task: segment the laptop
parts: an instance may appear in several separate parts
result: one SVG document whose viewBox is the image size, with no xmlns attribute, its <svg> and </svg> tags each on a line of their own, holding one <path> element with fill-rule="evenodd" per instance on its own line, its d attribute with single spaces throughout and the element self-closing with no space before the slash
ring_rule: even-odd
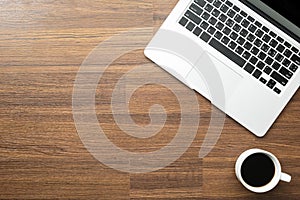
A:
<svg viewBox="0 0 300 200">
<path fill-rule="evenodd" d="M 144 51 L 144 55 L 175 77 L 190 88 L 196 91 L 208 99 L 217 107 L 258 137 L 263 137 L 270 128 L 299 87 L 300 77 L 300 18 L 296 1 L 289 0 L 180 0 L 176 6 L 150 42 Z"/>
</svg>

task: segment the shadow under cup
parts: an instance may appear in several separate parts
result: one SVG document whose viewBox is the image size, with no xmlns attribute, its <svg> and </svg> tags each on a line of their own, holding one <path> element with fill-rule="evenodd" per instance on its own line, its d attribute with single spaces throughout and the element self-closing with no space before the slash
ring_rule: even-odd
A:
<svg viewBox="0 0 300 200">
<path fill-rule="evenodd" d="M 258 149 L 250 149 L 241 154 L 236 163 L 236 175 L 239 181 L 249 190 L 254 192 L 261 193 L 269 191 L 273 189 L 277 185 L 280 180 L 282 180 L 289 183 L 291 179 L 290 175 L 281 172 L 281 167 L 280 163 L 276 157 L 272 154 L 266 151 Z"/>
</svg>

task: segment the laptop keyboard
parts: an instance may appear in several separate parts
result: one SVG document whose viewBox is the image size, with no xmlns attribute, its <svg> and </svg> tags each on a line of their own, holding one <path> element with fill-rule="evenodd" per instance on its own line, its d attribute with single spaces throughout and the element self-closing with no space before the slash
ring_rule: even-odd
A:
<svg viewBox="0 0 300 200">
<path fill-rule="evenodd" d="M 299 49 L 295 47 L 272 31 L 268 27 L 264 26 L 259 22 L 228 0 L 194 0 L 178 22 L 188 30 L 231 60 L 250 74 L 262 84 L 276 93 L 280 94 L 294 75 L 298 70 L 300 66 L 300 56 Z"/>
</svg>

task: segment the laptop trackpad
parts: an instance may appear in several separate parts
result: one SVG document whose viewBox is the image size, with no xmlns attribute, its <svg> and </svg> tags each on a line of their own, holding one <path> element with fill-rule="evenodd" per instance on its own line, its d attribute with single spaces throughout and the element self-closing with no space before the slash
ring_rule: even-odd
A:
<svg viewBox="0 0 300 200">
<path fill-rule="evenodd" d="M 195 64 L 193 69 L 188 75 L 186 79 L 189 85 L 195 90 L 200 93 L 212 102 L 216 106 L 223 110 L 225 105 L 226 100 L 229 100 L 232 95 L 240 84 L 243 78 L 242 76 L 220 61 L 208 53 L 204 52 Z"/>
</svg>

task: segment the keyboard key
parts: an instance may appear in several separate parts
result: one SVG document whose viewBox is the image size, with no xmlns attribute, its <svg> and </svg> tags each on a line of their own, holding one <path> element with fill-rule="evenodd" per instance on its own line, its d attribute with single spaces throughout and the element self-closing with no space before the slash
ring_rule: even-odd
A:
<svg viewBox="0 0 300 200">
<path fill-rule="evenodd" d="M 219 22 L 216 24 L 216 28 L 220 30 L 222 30 L 224 26 L 225 25 L 220 22 Z"/>
<path fill-rule="evenodd" d="M 285 47 L 281 44 L 279 44 L 276 49 L 278 51 L 281 53 L 284 51 Z"/>
<path fill-rule="evenodd" d="M 300 65 L 300 57 L 294 54 L 291 58 L 292 61 L 298 65 Z"/>
<path fill-rule="evenodd" d="M 212 35 L 215 33 L 216 29 L 214 27 L 210 26 L 207 31 L 209 33 Z"/>
<path fill-rule="evenodd" d="M 258 68 L 262 70 L 263 68 L 264 70 L 265 64 L 263 62 L 259 61 L 256 66 Z"/>
<path fill-rule="evenodd" d="M 250 22 L 248 20 L 244 19 L 241 24 L 243 27 L 247 28 L 250 24 Z"/>
<path fill-rule="evenodd" d="M 238 35 L 237 33 L 233 32 L 230 34 L 230 38 L 235 41 L 237 39 Z"/>
<path fill-rule="evenodd" d="M 275 87 L 276 83 L 277 82 L 272 79 L 271 78 L 267 84 L 267 86 L 271 89 L 273 89 Z"/>
<path fill-rule="evenodd" d="M 284 67 L 282 67 L 279 72 L 280 74 L 289 79 L 292 78 L 293 74 L 293 73 Z"/>
<path fill-rule="evenodd" d="M 236 23 L 233 27 L 233 31 L 234 29 L 237 33 L 238 32 L 241 30 L 241 26 L 237 24 Z"/>
<path fill-rule="evenodd" d="M 261 79 L 260 77 L 260 81 L 264 84 L 268 83 L 267 82 L 267 80 L 262 77 Z"/>
<path fill-rule="evenodd" d="M 214 2 L 212 1 L 214 0 L 205 0 L 208 1 L 210 3 Z"/>
<path fill-rule="evenodd" d="M 243 19 L 242 16 L 241 16 L 238 14 L 237 14 L 234 19 L 237 23 L 240 23 L 242 20 Z"/>
<path fill-rule="evenodd" d="M 217 23 L 217 19 L 216 19 L 213 17 L 211 17 L 208 22 L 212 25 L 215 25 Z"/>
<path fill-rule="evenodd" d="M 284 54 L 288 59 L 292 54 L 292 52 L 288 49 L 286 49 L 284 53 Z"/>
<path fill-rule="evenodd" d="M 254 41 L 256 37 L 252 34 L 250 33 L 247 38 L 250 42 L 253 42 Z"/>
<path fill-rule="evenodd" d="M 288 82 L 289 81 L 277 72 L 275 70 L 271 75 L 271 77 L 281 84 L 281 85 L 286 86 Z"/>
<path fill-rule="evenodd" d="M 211 36 L 205 32 L 204 31 L 200 37 L 200 38 L 206 42 L 208 42 L 210 40 Z"/>
<path fill-rule="evenodd" d="M 190 9 L 198 15 L 200 16 L 202 14 L 203 10 L 195 4 L 192 4 L 190 7 Z"/>
<path fill-rule="evenodd" d="M 208 12 L 210 13 L 213 9 L 213 6 L 209 4 L 207 4 L 204 9 Z"/>
<path fill-rule="evenodd" d="M 223 4 L 220 9 L 222 12 L 226 13 L 227 12 L 229 8 L 225 5 Z"/>
<path fill-rule="evenodd" d="M 206 12 L 205 11 L 202 15 L 202 18 L 206 20 L 208 20 L 210 16 L 210 14 Z"/>
<path fill-rule="evenodd" d="M 224 36 L 221 41 L 223 43 L 226 45 L 229 43 L 230 39 L 228 37 Z"/>
<path fill-rule="evenodd" d="M 198 27 L 197 26 L 193 32 L 196 36 L 199 36 L 201 34 L 202 30 Z"/>
<path fill-rule="evenodd" d="M 209 24 L 207 22 L 203 21 L 200 26 L 203 30 L 206 30 L 209 26 Z"/>
<path fill-rule="evenodd" d="M 236 12 L 230 9 L 227 14 L 229 17 L 233 18 L 235 16 Z"/>
<path fill-rule="evenodd" d="M 226 22 L 226 24 L 228 27 L 232 27 L 234 25 L 234 21 L 230 19 L 229 18 Z"/>
<path fill-rule="evenodd" d="M 239 12 L 240 11 L 240 7 L 239 9 L 238 7 L 234 5 L 233 10 L 236 10 L 234 11 Z"/>
<path fill-rule="evenodd" d="M 275 58 L 275 60 L 279 62 L 279 63 L 283 61 L 282 60 L 285 58 L 280 54 L 278 53 Z"/>
<path fill-rule="evenodd" d="M 276 40 L 272 39 L 270 43 L 269 42 L 270 46 L 272 46 L 274 49 L 278 44 L 278 42 Z"/>
<path fill-rule="evenodd" d="M 263 42 L 259 39 L 256 39 L 254 43 L 255 46 L 260 47 L 261 46 Z"/>
<path fill-rule="evenodd" d="M 272 71 L 272 69 L 271 68 L 267 66 L 266 68 L 265 66 L 264 72 L 269 75 Z"/>
<path fill-rule="evenodd" d="M 226 15 L 222 14 L 221 14 L 219 18 L 220 21 L 225 22 L 226 21 L 228 17 Z"/>
<path fill-rule="evenodd" d="M 260 79 L 259 78 L 262 74 L 263 73 L 259 70 L 257 68 L 253 74 L 253 75 L 256 79 Z"/>
<path fill-rule="evenodd" d="M 252 54 L 257 55 L 259 53 L 259 49 L 255 47 L 253 47 L 251 51 Z"/>
<path fill-rule="evenodd" d="M 237 41 L 238 44 L 243 45 L 245 43 L 245 39 L 241 37 L 239 37 Z"/>
<path fill-rule="evenodd" d="M 232 4 L 231 2 L 227 0 L 225 3 L 227 6 L 232 7 L 233 6 L 233 2 Z"/>
<path fill-rule="evenodd" d="M 284 41 L 284 44 L 287 48 L 291 48 L 293 46 L 291 44 L 286 41 L 285 43 Z"/>
<path fill-rule="evenodd" d="M 239 54 L 240 55 L 243 53 L 244 49 L 243 48 L 239 46 L 239 47 L 236 48 L 235 52 Z"/>
<path fill-rule="evenodd" d="M 242 56 L 243 56 L 243 59 L 244 57 L 247 61 L 251 56 L 251 54 L 249 52 L 245 51 Z"/>
<path fill-rule="evenodd" d="M 295 53 L 297 54 L 299 51 L 296 47 L 292 47 L 291 50 Z"/>
<path fill-rule="evenodd" d="M 259 61 L 258 60 L 256 57 L 252 56 L 250 60 L 249 59 L 250 63 L 252 63 L 253 65 L 257 65 L 255 64 Z"/>
<path fill-rule="evenodd" d="M 259 22 L 257 21 L 256 20 L 254 24 L 258 27 L 261 27 L 263 25 Z"/>
<path fill-rule="evenodd" d="M 204 0 L 194 0 L 195 3 L 202 7 L 204 7 L 206 3 Z"/>
<path fill-rule="evenodd" d="M 276 87 L 275 86 L 274 92 L 277 92 L 275 93 L 280 94 L 281 92 L 281 90 Z"/>
<path fill-rule="evenodd" d="M 249 32 L 245 29 L 242 29 L 240 33 L 240 35 L 243 35 L 241 36 L 246 37 L 247 36 Z"/>
<path fill-rule="evenodd" d="M 257 27 L 255 25 L 251 24 L 248 28 L 249 31 L 253 33 L 257 30 Z"/>
<path fill-rule="evenodd" d="M 248 72 L 249 74 L 253 74 L 252 73 L 255 69 L 256 68 L 252 65 L 248 63 L 245 67 L 244 70 Z"/>
<path fill-rule="evenodd" d="M 284 66 L 289 67 L 289 66 L 291 63 L 291 61 L 287 59 L 284 59 L 284 61 L 282 63 Z"/>
<path fill-rule="evenodd" d="M 261 60 L 264 60 L 265 59 L 267 55 L 265 53 L 261 52 L 260 52 L 258 56 Z"/>
<path fill-rule="evenodd" d="M 217 39 L 221 39 L 223 36 L 224 35 L 220 32 L 218 30 L 215 34 L 215 36 Z"/>
<path fill-rule="evenodd" d="M 282 37 L 278 36 L 277 39 L 278 42 L 283 43 L 284 41 L 284 39 Z"/>
<path fill-rule="evenodd" d="M 271 37 L 270 36 L 265 34 L 262 39 L 264 42 L 268 43 L 271 39 Z"/>
<path fill-rule="evenodd" d="M 183 16 L 179 22 L 179 24 L 182 24 L 180 25 L 185 26 L 187 23 L 188 21 L 189 20 L 184 17 Z"/>
<path fill-rule="evenodd" d="M 298 66 L 296 66 L 293 62 L 289 69 L 293 72 L 296 72 L 298 68 Z"/>
<path fill-rule="evenodd" d="M 246 42 L 244 46 L 245 49 L 250 50 L 252 48 L 252 44 L 248 42 Z"/>
<path fill-rule="evenodd" d="M 195 24 L 199 25 L 201 21 L 201 19 L 193 13 L 192 12 L 188 10 L 185 14 L 185 16 L 195 23 Z"/>
<path fill-rule="evenodd" d="M 270 49 L 268 53 L 269 56 L 274 57 L 276 55 L 277 51 L 273 49 Z"/>
<path fill-rule="evenodd" d="M 229 35 L 231 31 L 228 27 L 226 27 L 223 29 L 223 33 L 227 35 Z"/>
<path fill-rule="evenodd" d="M 268 58 L 264 61 L 269 65 L 271 65 L 272 64 L 274 60 L 270 57 L 266 57 Z"/>
<path fill-rule="evenodd" d="M 261 48 L 261 50 L 264 50 L 262 51 L 267 52 L 268 51 L 270 47 L 268 45 L 264 44 Z"/>
<path fill-rule="evenodd" d="M 194 28 L 195 26 L 196 25 L 191 22 L 190 21 L 186 27 L 189 31 L 192 31 Z"/>
<path fill-rule="evenodd" d="M 220 15 L 220 11 L 216 9 L 214 9 L 212 13 L 213 16 L 218 17 Z"/>
<path fill-rule="evenodd" d="M 277 34 L 272 31 L 269 33 L 273 38 L 276 38 Z"/>
<path fill-rule="evenodd" d="M 233 51 L 236 47 L 237 45 L 235 42 L 231 41 L 228 46 L 229 46 L 229 49 L 230 47 Z"/>
<path fill-rule="evenodd" d="M 213 38 L 212 39 L 209 44 L 217 50 L 223 54 L 232 61 L 236 63 L 237 65 L 241 67 L 245 65 L 246 62 L 239 56 L 237 55 L 228 48 Z"/>
<path fill-rule="evenodd" d="M 272 66 L 273 69 L 278 70 L 279 69 L 281 65 L 277 62 L 274 62 Z"/>
<path fill-rule="evenodd" d="M 267 33 L 269 32 L 269 28 L 268 28 L 264 26 L 263 25 L 262 30 Z"/>
<path fill-rule="evenodd" d="M 218 0 L 215 0 L 213 4 L 215 7 L 219 8 L 221 6 L 222 2 Z"/>
<path fill-rule="evenodd" d="M 249 16 L 247 18 L 250 22 L 254 22 L 255 20 L 253 17 Z"/>
<path fill-rule="evenodd" d="M 263 36 L 264 32 L 260 30 L 257 30 L 255 34 L 257 37 L 261 38 Z"/>
<path fill-rule="evenodd" d="M 240 13 L 243 17 L 247 17 L 247 13 L 243 11 L 240 12 Z"/>
</svg>

